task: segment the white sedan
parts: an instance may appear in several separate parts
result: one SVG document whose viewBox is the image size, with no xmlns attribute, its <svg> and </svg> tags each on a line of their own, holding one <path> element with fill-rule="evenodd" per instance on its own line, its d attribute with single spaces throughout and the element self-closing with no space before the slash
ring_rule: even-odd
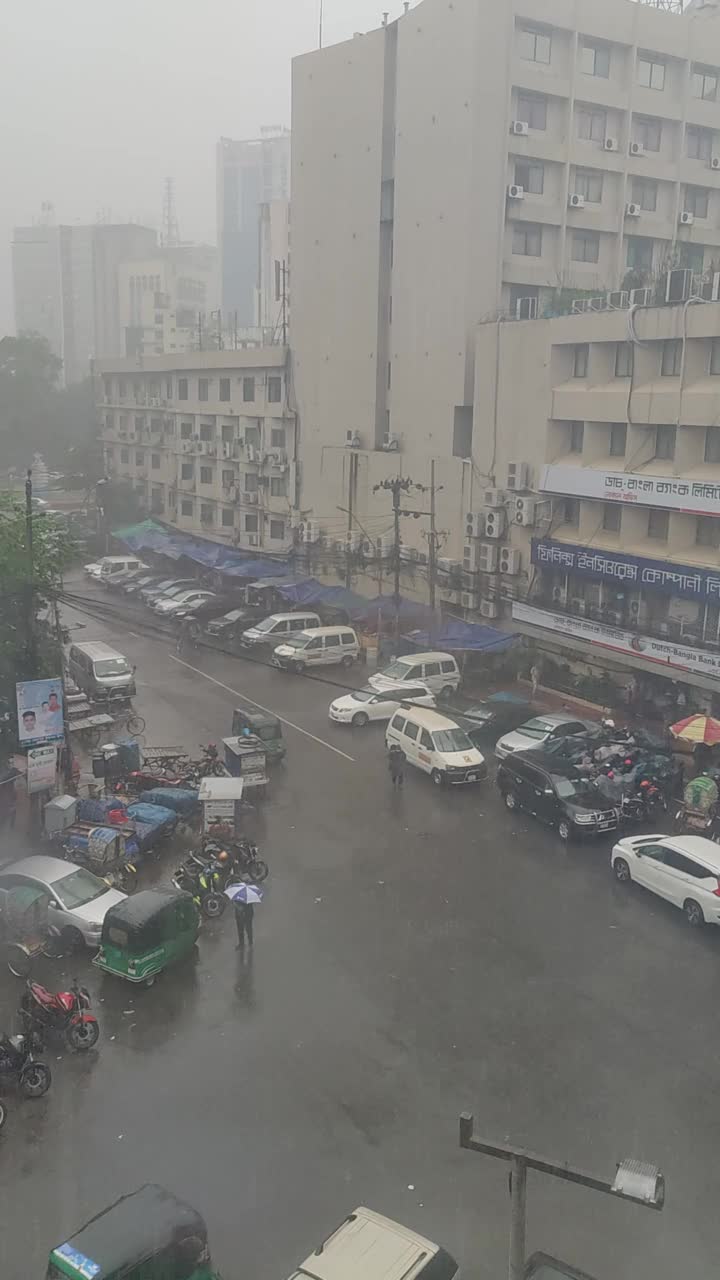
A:
<svg viewBox="0 0 720 1280">
<path fill-rule="evenodd" d="M 398 709 L 401 703 L 410 701 L 418 705 L 435 707 L 435 697 L 425 685 L 409 686 L 403 683 L 395 689 L 387 689 L 379 692 L 369 687 L 353 691 L 333 701 L 329 708 L 329 718 L 338 723 L 350 724 L 356 727 L 362 727 L 370 721 L 388 721 Z"/>
<path fill-rule="evenodd" d="M 180 593 L 175 596 L 159 600 L 154 606 L 154 610 L 160 617 L 170 617 L 181 608 L 192 608 L 207 600 L 212 598 L 215 593 L 208 591 L 193 590 Z"/>
</svg>

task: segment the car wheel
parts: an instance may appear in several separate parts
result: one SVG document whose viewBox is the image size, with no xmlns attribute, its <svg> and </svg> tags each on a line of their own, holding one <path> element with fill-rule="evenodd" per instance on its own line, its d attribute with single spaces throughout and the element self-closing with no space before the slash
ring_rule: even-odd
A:
<svg viewBox="0 0 720 1280">
<path fill-rule="evenodd" d="M 84 939 L 82 934 L 77 928 L 71 927 L 67 927 L 61 931 L 61 944 L 65 953 L 75 953 L 83 949 L 84 945 Z"/>
<path fill-rule="evenodd" d="M 631 878 L 630 866 L 624 858 L 618 857 L 613 864 L 613 871 L 616 878 L 619 882 L 624 883 L 630 882 Z"/>
<path fill-rule="evenodd" d="M 687 921 L 693 927 L 698 927 L 705 923 L 704 915 L 701 906 L 695 900 L 689 899 L 684 904 L 684 910 Z"/>
<path fill-rule="evenodd" d="M 570 840 L 572 836 L 572 825 L 566 820 L 561 820 L 558 825 L 558 834 L 563 841 L 566 842 Z"/>
<path fill-rule="evenodd" d="M 364 727 L 369 721 L 368 713 L 358 712 L 353 716 L 351 724 L 355 727 Z"/>
<path fill-rule="evenodd" d="M 443 773 L 439 769 L 434 769 L 431 774 L 431 778 L 434 784 L 439 787 L 443 786 L 445 781 Z"/>
<path fill-rule="evenodd" d="M 293 669 L 296 674 L 302 674 L 305 669 L 305 663 L 301 661 L 295 661 L 293 664 Z"/>
<path fill-rule="evenodd" d="M 441 689 L 440 696 L 443 700 L 447 700 L 451 698 L 454 692 L 453 686 L 447 685 Z"/>
<path fill-rule="evenodd" d="M 503 798 L 507 809 L 513 812 L 518 806 L 517 798 L 514 792 L 508 791 Z"/>
<path fill-rule="evenodd" d="M 343 656 L 341 664 L 345 669 L 349 669 L 353 665 L 354 661 L 353 657 L 349 653 Z"/>
</svg>

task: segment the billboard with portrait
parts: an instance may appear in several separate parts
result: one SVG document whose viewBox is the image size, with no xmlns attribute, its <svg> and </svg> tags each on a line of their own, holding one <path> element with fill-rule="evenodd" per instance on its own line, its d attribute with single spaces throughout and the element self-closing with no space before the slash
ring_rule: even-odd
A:
<svg viewBox="0 0 720 1280">
<path fill-rule="evenodd" d="M 19 743 L 23 746 L 32 746 L 61 741 L 64 737 L 63 710 L 63 691 L 61 677 L 23 682 L 16 684 Z"/>
</svg>

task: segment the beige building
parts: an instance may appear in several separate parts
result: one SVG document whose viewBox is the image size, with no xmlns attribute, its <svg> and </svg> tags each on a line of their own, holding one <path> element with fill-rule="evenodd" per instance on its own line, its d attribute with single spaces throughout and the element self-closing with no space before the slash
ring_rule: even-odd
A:
<svg viewBox="0 0 720 1280">
<path fill-rule="evenodd" d="M 210 245 L 180 245 L 161 248 L 151 258 L 127 262 L 118 268 L 120 324 L 126 354 L 144 356 L 193 350 L 210 344 L 210 336 L 217 326 L 211 313 L 217 310 L 217 251 Z"/>
<path fill-rule="evenodd" d="M 290 312 L 290 205 L 289 199 L 275 199 L 260 206 L 259 247 L 259 267 L 256 300 L 256 324 L 269 340 L 282 340 L 282 325 L 289 326 Z"/>
<path fill-rule="evenodd" d="M 151 512 L 172 526 L 242 548 L 281 553 L 293 545 L 292 514 L 296 476 L 295 419 L 287 404 L 287 349 L 278 347 L 156 356 L 140 360 L 105 360 L 98 364 L 99 409 L 108 475 L 130 481 Z"/>
<path fill-rule="evenodd" d="M 219 253 L 222 310 L 229 322 L 231 316 L 239 329 L 256 324 L 256 304 L 260 264 L 260 223 L 262 206 L 270 202 L 288 200 L 290 176 L 290 131 L 280 126 L 264 126 L 259 138 L 247 140 L 220 139 L 216 147 L 217 215 L 217 240 Z"/>
</svg>

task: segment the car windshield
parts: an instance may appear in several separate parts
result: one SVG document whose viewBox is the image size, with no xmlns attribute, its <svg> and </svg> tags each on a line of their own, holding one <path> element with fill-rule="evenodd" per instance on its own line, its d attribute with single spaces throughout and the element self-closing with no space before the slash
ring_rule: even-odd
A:
<svg viewBox="0 0 720 1280">
<path fill-rule="evenodd" d="M 131 670 L 126 660 L 121 658 L 110 658 L 94 662 L 94 671 L 96 676 L 112 676 L 129 675 Z"/>
<path fill-rule="evenodd" d="M 467 717 L 477 721 L 486 721 L 492 719 L 497 710 L 486 705 L 478 704 L 480 705 L 474 705 L 466 709 L 464 713 Z"/>
<path fill-rule="evenodd" d="M 534 718 L 518 728 L 517 732 L 525 736 L 535 739 L 541 739 L 549 734 L 555 726 L 549 723 L 542 718 Z"/>
<path fill-rule="evenodd" d="M 50 885 L 52 892 L 66 909 L 70 910 L 81 907 L 98 898 L 108 891 L 107 883 L 85 869 L 80 868 Z"/>
<path fill-rule="evenodd" d="M 590 788 L 586 782 L 582 780 L 575 780 L 565 777 L 554 776 L 552 779 L 558 796 L 563 799 L 573 799 L 577 801 L 583 802 L 589 799 L 592 793 Z"/>
<path fill-rule="evenodd" d="M 407 677 L 408 671 L 408 665 L 400 661 L 395 661 L 384 669 L 381 674 L 386 677 L 401 680 Z"/>
<path fill-rule="evenodd" d="M 243 617 L 243 611 L 239 609 L 230 612 L 224 615 L 221 620 L 222 623 L 232 623 L 239 620 Z"/>
<path fill-rule="evenodd" d="M 377 696 L 373 690 L 355 690 L 349 695 L 352 700 L 362 703 L 367 703 Z"/>
<path fill-rule="evenodd" d="M 454 728 L 449 730 L 437 731 L 432 736 L 433 743 L 435 750 L 443 752 L 459 752 L 473 749 L 473 745 L 465 731 L 459 728 Z"/>
<path fill-rule="evenodd" d="M 308 643 L 309 637 L 302 633 L 298 633 L 289 636 L 282 641 L 285 646 L 293 648 L 304 648 Z"/>
<path fill-rule="evenodd" d="M 269 632 L 275 625 L 275 619 L 271 617 L 268 617 L 257 624 L 254 629 L 259 632 Z"/>
</svg>

